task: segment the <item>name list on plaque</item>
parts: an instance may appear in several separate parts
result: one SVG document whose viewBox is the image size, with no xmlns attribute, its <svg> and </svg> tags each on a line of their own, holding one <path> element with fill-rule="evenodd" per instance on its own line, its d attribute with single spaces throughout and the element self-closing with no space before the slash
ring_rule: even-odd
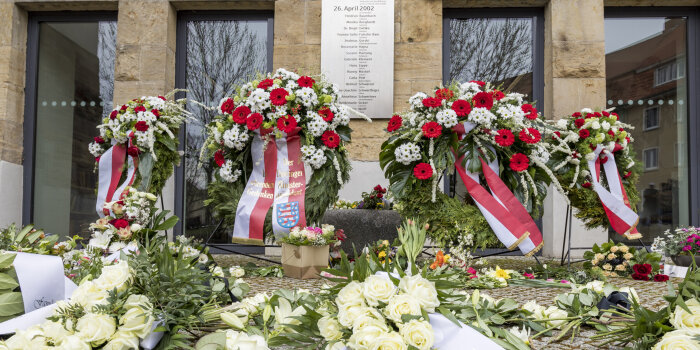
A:
<svg viewBox="0 0 700 350">
<path fill-rule="evenodd" d="M 322 0 L 322 25 L 321 70 L 330 81 L 338 85 L 341 91 L 341 102 L 372 118 L 389 118 L 393 112 L 394 33 L 394 0 Z"/>
</svg>

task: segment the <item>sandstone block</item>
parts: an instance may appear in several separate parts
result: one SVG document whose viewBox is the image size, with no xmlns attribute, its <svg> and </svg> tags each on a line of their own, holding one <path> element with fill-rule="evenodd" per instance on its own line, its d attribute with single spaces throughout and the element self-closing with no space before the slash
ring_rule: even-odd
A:
<svg viewBox="0 0 700 350">
<path fill-rule="evenodd" d="M 163 80 L 166 78 L 167 72 L 169 70 L 174 70 L 174 65 L 169 67 L 167 54 L 169 50 L 167 47 L 160 45 L 156 46 L 140 46 L 140 80 L 144 81 Z"/>
<path fill-rule="evenodd" d="M 553 89 L 553 94 L 552 98 L 554 102 L 548 114 L 548 118 L 564 116 L 585 107 L 593 108 L 605 106 L 606 98 L 606 82 L 605 78 L 592 78 L 588 79 L 572 78 L 554 78 L 552 84 Z"/>
<path fill-rule="evenodd" d="M 275 44 L 283 44 L 287 45 L 296 44 L 303 44 L 305 39 L 306 22 L 305 13 L 306 9 L 304 0 L 279 0 L 275 2 L 275 15 L 274 38 Z"/>
<path fill-rule="evenodd" d="M 394 76 L 396 80 L 427 80 L 431 79 L 442 80 L 442 43 L 432 43 L 428 44 L 420 43 L 401 43 L 395 45 L 394 62 Z"/>
<path fill-rule="evenodd" d="M 379 158 L 379 153 L 381 149 L 381 144 L 384 142 L 385 138 L 353 138 L 353 142 L 348 145 L 347 148 L 350 154 L 350 158 L 353 160 L 368 161 L 377 161 Z"/>
<path fill-rule="evenodd" d="M 320 74 L 320 67 L 321 45 L 275 45 L 275 49 L 273 55 L 273 63 L 274 69 L 280 68 L 295 69 L 299 69 L 300 72 L 306 74 Z"/>
<path fill-rule="evenodd" d="M 555 41 L 551 43 L 552 53 L 552 76 L 555 78 L 605 78 L 605 42 L 582 42 L 560 41 Z"/>
<path fill-rule="evenodd" d="M 322 15 L 322 2 L 319 0 L 314 0 L 312 1 L 306 1 L 306 6 L 305 43 L 308 44 L 321 44 Z"/>
<path fill-rule="evenodd" d="M 602 42 L 605 40 L 604 25 L 604 0 L 550 0 L 551 11 L 548 11 L 551 23 L 553 41 L 598 41 Z"/>
<path fill-rule="evenodd" d="M 386 138 L 387 134 L 385 130 L 386 126 L 386 120 L 374 120 L 370 122 L 360 119 L 351 119 L 350 126 L 353 131 L 352 138 L 353 136 L 353 143 L 357 140 L 363 140 L 369 138 Z"/>
<path fill-rule="evenodd" d="M 400 18 L 401 22 L 401 42 L 408 43 L 416 42 L 433 43 L 442 43 L 442 1 L 438 0 L 414 0 L 412 1 L 402 1 Z"/>
<path fill-rule="evenodd" d="M 135 81 L 139 79 L 141 66 L 140 62 L 141 58 L 141 47 L 138 45 L 119 45 L 118 43 L 116 50 L 115 75 L 115 81 Z"/>
</svg>

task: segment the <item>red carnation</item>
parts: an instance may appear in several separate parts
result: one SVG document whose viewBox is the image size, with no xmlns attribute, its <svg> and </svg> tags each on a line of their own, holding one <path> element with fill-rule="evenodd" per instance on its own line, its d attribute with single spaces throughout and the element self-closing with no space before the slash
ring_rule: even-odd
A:
<svg viewBox="0 0 700 350">
<path fill-rule="evenodd" d="M 321 137 L 322 141 L 326 147 L 330 148 L 334 148 L 338 147 L 340 142 L 340 137 L 335 131 L 329 130 L 323 133 Z"/>
<path fill-rule="evenodd" d="M 377 198 L 383 198 L 383 194 L 381 193 L 379 193 L 375 196 L 377 196 Z"/>
<path fill-rule="evenodd" d="M 230 114 L 233 110 L 234 106 L 234 102 L 231 98 L 227 98 L 221 105 L 220 110 L 221 108 L 222 113 L 226 113 Z"/>
<path fill-rule="evenodd" d="M 514 143 L 515 139 L 514 135 L 513 134 L 510 130 L 506 129 L 499 129 L 496 136 L 495 137 L 495 141 L 498 145 L 502 147 L 506 147 L 510 146 Z"/>
<path fill-rule="evenodd" d="M 114 119 L 118 116 L 118 112 L 117 110 L 113 110 L 110 114 L 110 119 Z"/>
<path fill-rule="evenodd" d="M 653 279 L 656 282 L 665 282 L 669 280 L 669 276 L 664 274 L 658 274 L 654 276 Z"/>
<path fill-rule="evenodd" d="M 132 146 L 127 149 L 128 156 L 129 155 L 135 157 L 136 157 L 140 154 L 140 150 L 139 148 L 135 146 Z"/>
<path fill-rule="evenodd" d="M 618 143 L 616 142 L 613 149 L 613 153 L 616 153 L 624 149 L 624 147 Z"/>
<path fill-rule="evenodd" d="M 331 111 L 329 107 L 321 107 L 323 108 L 319 109 L 318 113 L 322 118 L 323 120 L 327 122 L 331 122 L 332 121 L 334 117 L 334 113 Z"/>
<path fill-rule="evenodd" d="M 589 137 L 590 135 L 590 134 L 589 130 L 585 129 L 580 129 L 578 133 L 580 137 L 580 138 L 584 139 Z"/>
<path fill-rule="evenodd" d="M 151 113 L 155 115 L 158 120 L 160 117 L 160 111 L 157 109 L 153 109 L 152 108 Z"/>
<path fill-rule="evenodd" d="M 425 123 L 422 128 L 423 133 L 425 137 L 430 138 L 436 138 L 440 136 L 442 131 L 442 126 L 436 122 L 435 121 L 432 121 Z"/>
<path fill-rule="evenodd" d="M 596 116 L 592 113 L 587 113 L 585 117 L 585 119 L 589 119 L 594 117 Z"/>
<path fill-rule="evenodd" d="M 108 222 L 111 224 L 111 225 L 118 229 L 120 229 L 125 228 L 129 226 L 129 221 L 125 219 L 119 218 L 121 219 L 114 219 Z"/>
<path fill-rule="evenodd" d="M 214 155 L 214 159 L 217 166 L 222 167 L 226 161 L 224 157 L 224 151 L 220 149 L 216 151 Z"/>
<path fill-rule="evenodd" d="M 296 127 L 297 125 L 297 121 L 294 117 L 290 115 L 286 115 L 277 119 L 277 125 L 278 129 L 284 132 L 289 133 L 293 131 Z"/>
<path fill-rule="evenodd" d="M 494 100 L 499 101 L 505 97 L 505 95 L 502 91 L 498 90 L 493 90 L 491 93 Z"/>
<path fill-rule="evenodd" d="M 648 264 L 635 264 L 633 267 L 634 272 L 639 274 L 646 275 L 650 274 L 652 272 L 652 268 L 650 264 L 646 263 Z"/>
<path fill-rule="evenodd" d="M 468 115 L 469 114 L 471 110 L 471 106 L 469 102 L 465 100 L 460 100 L 453 101 L 452 107 L 451 107 L 459 117 L 463 117 Z"/>
<path fill-rule="evenodd" d="M 594 112 L 593 116 L 594 114 L 594 116 L 599 118 L 602 117 L 601 113 L 597 112 Z"/>
<path fill-rule="evenodd" d="M 377 185 L 372 189 L 376 191 L 381 191 L 382 189 L 383 188 L 379 185 Z"/>
<path fill-rule="evenodd" d="M 402 120 L 401 116 L 397 115 L 395 115 L 389 120 L 388 124 L 387 129 L 388 132 L 392 132 L 398 130 L 402 125 Z"/>
<path fill-rule="evenodd" d="M 144 112 L 146 112 L 146 108 L 144 106 L 140 105 L 136 107 L 135 106 L 134 111 L 135 113 Z"/>
<path fill-rule="evenodd" d="M 482 81 L 479 81 L 473 80 L 468 82 L 473 83 L 474 83 L 480 86 L 481 87 L 485 86 L 486 83 Z"/>
<path fill-rule="evenodd" d="M 304 87 L 311 88 L 315 82 L 315 80 L 310 77 L 306 76 L 301 76 L 297 81 L 297 82 L 299 86 Z"/>
<path fill-rule="evenodd" d="M 94 141 L 99 144 L 103 144 L 105 141 L 102 137 L 98 136 L 96 137 L 94 137 Z"/>
<path fill-rule="evenodd" d="M 437 98 L 447 100 L 451 99 L 454 95 L 454 92 L 449 89 L 445 88 L 441 88 L 443 89 L 438 89 L 435 94 Z"/>
<path fill-rule="evenodd" d="M 583 115 L 579 112 L 574 112 L 572 115 L 572 117 L 577 118 L 581 117 Z"/>
<path fill-rule="evenodd" d="M 250 130 L 254 130 L 258 129 L 261 125 L 263 121 L 263 116 L 259 113 L 252 113 L 247 117 L 246 122 L 247 128 Z"/>
<path fill-rule="evenodd" d="M 614 116 L 616 120 L 619 120 L 619 115 L 617 113 L 613 112 L 612 111 L 611 116 Z"/>
<path fill-rule="evenodd" d="M 537 119 L 537 113 L 538 113 L 537 109 L 530 104 L 523 104 L 521 107 L 522 111 L 526 114 L 525 116 L 529 119 L 533 120 Z"/>
<path fill-rule="evenodd" d="M 414 167 L 414 171 L 413 172 L 415 177 L 421 180 L 425 180 L 430 178 L 431 176 L 432 178 L 433 172 L 432 168 L 429 163 L 421 162 Z"/>
<path fill-rule="evenodd" d="M 627 173 L 623 175 L 623 178 L 627 179 L 628 178 L 633 174 L 631 173 L 633 172 L 629 171 Z"/>
<path fill-rule="evenodd" d="M 265 90 L 272 86 L 274 83 L 273 79 L 269 79 L 269 78 L 261 81 L 257 86 L 257 88 L 263 89 Z"/>
<path fill-rule="evenodd" d="M 246 124 L 246 120 L 248 116 L 251 112 L 250 108 L 246 106 L 239 106 L 233 111 L 232 115 L 232 119 L 235 123 L 240 124 Z"/>
<path fill-rule="evenodd" d="M 510 159 L 510 168 L 515 171 L 518 172 L 524 171 L 528 169 L 529 165 L 529 160 L 527 156 L 525 154 L 521 153 L 515 153 Z"/>
<path fill-rule="evenodd" d="M 585 123 L 585 120 L 583 118 L 579 118 L 574 120 L 574 123 L 577 128 L 581 128 Z"/>
<path fill-rule="evenodd" d="M 648 281 L 649 279 L 648 275 L 636 273 L 634 273 L 630 276 L 635 280 L 639 280 Z"/>
<path fill-rule="evenodd" d="M 487 92 L 480 92 L 476 94 L 475 94 L 472 100 L 473 103 L 475 108 L 484 108 L 491 109 L 493 106 L 493 98 L 491 94 Z"/>
<path fill-rule="evenodd" d="M 609 117 L 610 115 L 610 113 L 606 111 L 602 111 L 601 114 L 606 117 Z"/>
<path fill-rule="evenodd" d="M 438 107 L 442 104 L 442 100 L 439 98 L 430 97 L 423 99 L 422 102 L 424 106 L 430 108 L 434 108 Z"/>
<path fill-rule="evenodd" d="M 592 187 L 592 184 L 589 182 L 584 182 L 582 185 L 582 187 L 587 188 L 587 189 Z"/>
<path fill-rule="evenodd" d="M 277 89 L 273 89 L 270 93 L 270 98 L 273 105 L 278 106 L 282 106 L 286 104 L 287 103 L 286 98 L 289 94 L 284 88 L 275 88 Z"/>
<path fill-rule="evenodd" d="M 541 140 L 541 136 L 540 132 L 536 129 L 532 128 L 526 128 L 528 129 L 524 129 L 519 132 L 519 139 L 524 142 L 530 144 L 534 144 L 540 141 Z"/>
<path fill-rule="evenodd" d="M 138 121 L 134 126 L 137 131 L 139 131 L 143 132 L 147 131 L 149 127 L 146 121 Z"/>
<path fill-rule="evenodd" d="M 128 107 L 127 105 L 123 105 L 120 107 L 120 111 L 126 111 Z"/>
</svg>

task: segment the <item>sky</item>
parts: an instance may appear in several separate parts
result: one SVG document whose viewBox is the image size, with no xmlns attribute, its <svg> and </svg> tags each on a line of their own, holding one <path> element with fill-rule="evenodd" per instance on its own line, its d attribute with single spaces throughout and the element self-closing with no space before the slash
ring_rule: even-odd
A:
<svg viewBox="0 0 700 350">
<path fill-rule="evenodd" d="M 664 26 L 665 18 L 661 17 L 657 18 L 635 18 L 605 19 L 605 41 L 606 45 L 605 50 L 606 54 L 620 49 L 661 32 Z"/>
</svg>

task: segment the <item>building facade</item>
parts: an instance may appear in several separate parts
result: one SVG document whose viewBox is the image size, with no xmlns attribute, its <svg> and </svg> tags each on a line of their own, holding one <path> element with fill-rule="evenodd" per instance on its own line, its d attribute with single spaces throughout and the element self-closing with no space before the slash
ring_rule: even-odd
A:
<svg viewBox="0 0 700 350">
<path fill-rule="evenodd" d="M 163 94 L 177 87 L 189 89 L 188 96 L 212 105 L 252 74 L 285 67 L 316 75 L 321 69 L 321 0 L 198 1 L 186 0 L 2 0 L 0 10 L 0 228 L 12 222 L 34 223 L 50 232 L 65 235 L 85 233 L 88 222 L 94 219 L 94 160 L 86 148 L 98 124 L 114 105 L 142 95 Z M 640 231 L 650 237 L 678 225 L 700 224 L 699 123 L 697 106 L 699 13 L 700 0 L 394 0 L 394 111 L 406 109 L 409 96 L 453 80 L 486 80 L 502 82 L 510 90 L 527 93 L 547 118 L 554 119 L 586 107 L 615 108 L 624 121 L 634 126 L 635 150 L 644 170 L 640 184 Z M 197 117 L 182 134 L 183 158 L 163 195 L 163 205 L 184 219 L 176 231 L 199 236 L 213 224 L 212 215 L 203 204 L 209 171 L 196 163 L 203 136 L 203 125 L 213 116 L 195 105 L 189 106 Z M 386 185 L 377 161 L 380 146 L 385 138 L 385 116 L 372 116 L 375 122 L 352 120 L 353 142 L 349 147 L 354 169 L 351 181 L 341 192 L 341 198 L 354 199 L 378 183 Z M 545 244 L 544 255 L 555 256 L 561 253 L 566 207 L 561 196 L 550 191 L 542 223 Z M 614 236 L 603 230 L 587 231 L 576 221 L 571 246 L 585 248 Z"/>
</svg>

